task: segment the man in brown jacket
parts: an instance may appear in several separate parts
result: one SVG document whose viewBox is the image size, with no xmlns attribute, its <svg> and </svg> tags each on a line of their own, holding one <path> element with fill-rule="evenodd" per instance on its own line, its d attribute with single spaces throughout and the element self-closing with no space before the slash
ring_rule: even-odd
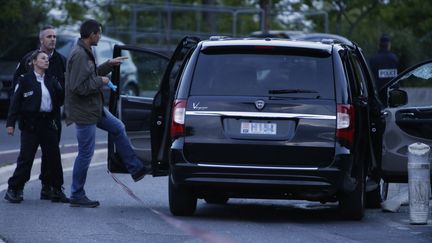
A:
<svg viewBox="0 0 432 243">
<path fill-rule="evenodd" d="M 144 177 L 150 170 L 149 166 L 144 166 L 138 158 L 132 149 L 126 134 L 124 124 L 107 110 L 103 105 L 103 97 L 101 88 L 109 83 L 109 79 L 106 75 L 112 71 L 112 67 L 121 64 L 126 57 L 118 57 L 107 61 L 97 67 L 91 47 L 97 45 L 101 37 L 102 28 L 101 24 L 94 20 L 87 20 L 80 26 L 80 33 L 81 37 L 71 52 L 67 61 L 66 69 L 65 96 L 65 104 L 66 124 L 75 123 L 78 143 L 78 154 L 74 164 L 71 191 L 71 197 L 70 206 L 75 207 L 95 207 L 99 206 L 99 202 L 88 199 L 85 193 L 84 186 L 86 179 L 88 168 L 94 152 L 95 140 L 95 129 L 97 127 L 106 131 L 112 135 L 115 145 L 120 156 L 125 163 L 127 168 L 131 174 L 134 181 L 138 181 Z"/>
</svg>

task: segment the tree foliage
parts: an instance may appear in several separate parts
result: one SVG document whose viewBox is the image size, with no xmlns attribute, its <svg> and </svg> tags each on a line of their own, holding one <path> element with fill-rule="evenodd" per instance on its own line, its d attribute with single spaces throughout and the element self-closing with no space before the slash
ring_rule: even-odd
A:
<svg viewBox="0 0 432 243">
<path fill-rule="evenodd" d="M 192 6 L 199 6 L 205 4 L 227 9 L 245 7 L 260 9 L 268 14 L 266 20 L 268 29 L 300 30 L 314 32 L 326 32 L 325 24 L 328 19 L 328 32 L 345 36 L 356 42 L 362 47 L 366 54 L 370 55 L 376 51 L 378 40 L 381 34 L 385 33 L 391 36 L 393 49 L 401 60 L 401 69 L 432 56 L 432 51 L 429 47 L 432 43 L 432 20 L 429 16 L 432 11 L 432 1 L 416 0 L 132 0 L 0 0 L 0 29 L 3 33 L 0 43 L 1 50 L 15 40 L 29 33 L 35 33 L 43 25 L 48 23 L 59 26 L 79 24 L 82 20 L 92 17 L 98 20 L 121 39 L 126 42 L 132 42 L 131 36 L 127 32 L 131 25 L 131 11 L 140 4 L 165 6 L 169 5 L 188 4 Z M 139 31 L 155 32 L 160 31 L 167 32 L 168 27 L 185 34 L 191 33 L 230 34 L 233 29 L 233 15 L 229 13 L 222 14 L 209 11 L 196 12 L 192 11 L 177 11 L 170 13 L 171 23 L 166 12 L 140 12 L 136 19 L 139 24 Z M 245 35 L 261 28 L 259 23 L 263 20 L 256 16 L 244 14 L 238 14 L 236 29 L 238 35 Z M 61 17 L 46 14 L 56 8 Z M 159 40 L 152 40 L 156 45 Z"/>
<path fill-rule="evenodd" d="M 46 13 L 50 6 L 50 4 L 48 4 L 44 1 L 40 0 L 16 0 L 12 1 L 6 0 L 0 0 L 0 12 L 3 14 L 0 14 L 0 30 L 2 34 L 2 38 L 0 38 L 0 44 L 1 50 L 8 48 L 6 47 L 15 41 L 13 40 L 20 38 L 25 35 L 29 33 L 33 33 L 38 30 L 38 24 L 43 23 L 46 19 Z"/>
</svg>

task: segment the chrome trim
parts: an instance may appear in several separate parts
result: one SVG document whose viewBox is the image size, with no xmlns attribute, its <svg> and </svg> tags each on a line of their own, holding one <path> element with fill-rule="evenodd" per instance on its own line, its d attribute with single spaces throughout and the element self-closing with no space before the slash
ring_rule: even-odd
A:
<svg viewBox="0 0 432 243">
<path fill-rule="evenodd" d="M 124 95 L 120 95 L 121 99 L 125 99 L 125 100 L 137 102 L 148 101 L 153 101 L 153 98 L 148 97 L 136 96 Z"/>
<path fill-rule="evenodd" d="M 312 119 L 333 120 L 337 120 L 335 115 L 317 115 L 311 114 L 289 113 L 281 113 L 259 112 L 239 112 L 233 111 L 235 112 L 229 111 L 186 111 L 186 115 L 199 116 L 227 116 L 244 117 L 248 117 L 271 118 L 291 118 Z"/>
<path fill-rule="evenodd" d="M 318 170 L 318 167 L 278 167 L 260 166 L 248 166 L 230 165 L 224 165 L 206 164 L 196 164 L 199 166 L 205 167 L 224 168 L 230 168 L 249 169 L 268 169 L 275 170 L 273 169 L 290 170 Z"/>
</svg>

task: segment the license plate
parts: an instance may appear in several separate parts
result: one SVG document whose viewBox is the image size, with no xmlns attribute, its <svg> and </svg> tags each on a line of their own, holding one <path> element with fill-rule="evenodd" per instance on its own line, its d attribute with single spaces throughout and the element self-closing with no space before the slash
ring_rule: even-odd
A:
<svg viewBox="0 0 432 243">
<path fill-rule="evenodd" d="M 277 124 L 275 123 L 264 123 L 246 122 L 242 122 L 241 124 L 240 133 L 243 134 L 249 134 L 268 135 L 276 135 L 277 131 Z"/>
</svg>

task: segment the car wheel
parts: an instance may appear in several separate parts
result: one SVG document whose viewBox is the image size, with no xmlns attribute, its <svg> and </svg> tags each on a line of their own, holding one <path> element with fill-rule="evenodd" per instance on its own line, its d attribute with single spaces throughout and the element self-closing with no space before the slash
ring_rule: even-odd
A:
<svg viewBox="0 0 432 243">
<path fill-rule="evenodd" d="M 381 188 L 379 185 L 377 188 L 373 190 L 366 193 L 366 207 L 369 208 L 380 208 L 381 206 L 382 199 L 381 194 Z"/>
<path fill-rule="evenodd" d="M 129 84 L 125 86 L 122 91 L 123 94 L 131 96 L 139 96 L 139 92 L 137 86 L 133 84 Z"/>
<path fill-rule="evenodd" d="M 206 196 L 205 198 L 204 196 L 204 201 L 205 199 L 206 203 L 211 204 L 226 204 L 228 202 L 229 198 L 224 196 Z"/>
<path fill-rule="evenodd" d="M 188 216 L 193 215 L 196 209 L 197 199 L 194 195 L 192 191 L 185 188 L 179 185 L 175 185 L 170 177 L 168 178 L 169 184 L 169 204 L 171 213 L 175 216 Z"/>
<path fill-rule="evenodd" d="M 384 200 L 386 200 L 388 195 L 389 184 L 388 182 L 384 182 L 383 181 L 381 190 L 382 200 L 386 201 Z"/>
<path fill-rule="evenodd" d="M 365 203 L 365 174 L 364 169 L 363 160 L 360 159 L 356 161 L 356 165 L 354 166 L 353 171 L 355 173 L 354 176 L 357 182 L 354 191 L 348 193 L 344 193 L 340 195 L 339 202 L 339 207 L 341 214 L 345 219 L 354 220 L 360 220 L 364 217 Z"/>
</svg>

